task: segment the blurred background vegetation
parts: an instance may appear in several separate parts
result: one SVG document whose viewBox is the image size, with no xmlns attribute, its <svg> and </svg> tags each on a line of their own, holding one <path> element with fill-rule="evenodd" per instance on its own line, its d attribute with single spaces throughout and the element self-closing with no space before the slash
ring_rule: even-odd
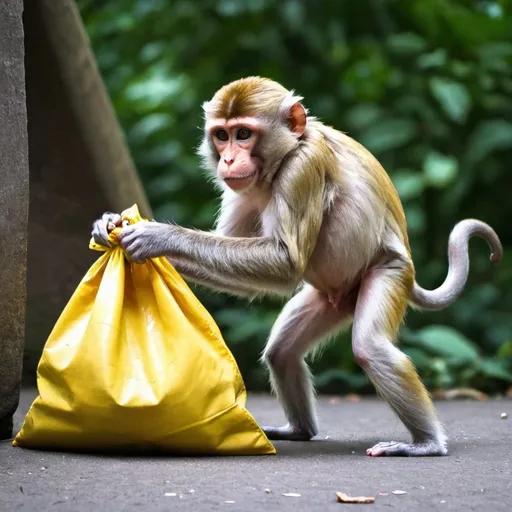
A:
<svg viewBox="0 0 512 512">
<path fill-rule="evenodd" d="M 485 242 L 472 241 L 470 278 L 464 294 L 449 310 L 436 313 L 409 312 L 400 345 L 414 360 L 429 388 L 475 387 L 488 392 L 502 392 L 512 384 L 512 48 L 512 2 L 456 0 L 154 0 L 79 0 L 78 3 L 104 78 L 157 219 L 171 219 L 187 226 L 210 229 L 219 203 L 210 184 L 204 179 L 195 150 L 200 138 L 201 102 L 208 100 L 221 85 L 246 75 L 264 75 L 303 95 L 310 112 L 365 144 L 381 161 L 395 183 L 405 207 L 419 284 L 432 289 L 442 283 L 447 271 L 447 239 L 452 226 L 463 217 L 477 217 L 491 224 L 501 236 L 506 252 L 500 268 L 492 268 Z M 214 316 L 238 362 L 249 389 L 267 390 L 267 377 L 257 359 L 283 301 L 270 299 L 248 305 L 246 301 L 195 289 L 197 295 Z M 353 360 L 348 332 L 331 342 L 313 363 L 318 389 L 323 392 L 367 392 L 373 390 Z"/>
</svg>

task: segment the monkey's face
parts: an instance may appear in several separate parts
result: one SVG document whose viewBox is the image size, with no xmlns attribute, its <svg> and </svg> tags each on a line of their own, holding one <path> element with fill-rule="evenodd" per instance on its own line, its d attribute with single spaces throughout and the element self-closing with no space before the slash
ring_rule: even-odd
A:
<svg viewBox="0 0 512 512">
<path fill-rule="evenodd" d="M 246 194 L 255 189 L 269 187 L 285 156 L 296 147 L 306 128 L 306 111 L 300 102 L 302 98 L 295 95 L 276 82 L 258 77 L 248 77 L 231 83 L 217 91 L 212 100 L 202 104 L 205 115 L 205 130 L 199 153 L 205 167 L 214 171 L 218 182 L 241 194 Z"/>
<path fill-rule="evenodd" d="M 258 157 L 254 155 L 254 149 L 261 134 L 260 131 L 261 127 L 256 118 L 236 118 L 227 120 L 221 119 L 212 120 L 207 128 L 213 143 L 219 155 L 217 167 L 217 175 L 233 190 L 239 192 L 245 191 L 253 186 L 257 181 L 263 166 L 263 161 Z"/>
</svg>

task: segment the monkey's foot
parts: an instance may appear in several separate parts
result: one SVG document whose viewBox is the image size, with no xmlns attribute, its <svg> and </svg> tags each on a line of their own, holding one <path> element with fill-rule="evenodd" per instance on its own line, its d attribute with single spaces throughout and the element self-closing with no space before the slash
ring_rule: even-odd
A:
<svg viewBox="0 0 512 512">
<path fill-rule="evenodd" d="M 295 428 L 288 425 L 280 427 L 274 427 L 266 426 L 261 428 L 270 440 L 277 440 L 300 441 L 309 441 L 316 433 L 312 433 L 308 431 Z"/>
<path fill-rule="evenodd" d="M 441 456 L 447 454 L 447 448 L 436 440 L 426 441 L 426 442 L 410 444 L 398 442 L 381 442 L 366 451 L 367 455 L 374 457 L 381 456 Z"/>
</svg>

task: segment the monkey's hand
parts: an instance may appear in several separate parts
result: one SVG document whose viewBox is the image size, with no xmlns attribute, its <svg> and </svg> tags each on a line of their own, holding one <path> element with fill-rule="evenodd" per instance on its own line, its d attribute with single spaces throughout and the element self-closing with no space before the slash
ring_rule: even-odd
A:
<svg viewBox="0 0 512 512">
<path fill-rule="evenodd" d="M 109 233 L 117 227 L 121 226 L 122 220 L 120 215 L 110 212 L 105 212 L 100 219 L 96 220 L 93 224 L 93 229 L 91 234 L 95 242 L 100 245 L 110 248 L 111 244 L 109 241 Z"/>
<path fill-rule="evenodd" d="M 143 221 L 130 226 L 124 227 L 120 233 L 118 238 L 121 246 L 132 260 L 137 263 L 142 263 L 149 259 L 169 255 L 170 244 L 170 238 L 172 237 L 174 226 L 167 224 L 156 222 Z"/>
</svg>

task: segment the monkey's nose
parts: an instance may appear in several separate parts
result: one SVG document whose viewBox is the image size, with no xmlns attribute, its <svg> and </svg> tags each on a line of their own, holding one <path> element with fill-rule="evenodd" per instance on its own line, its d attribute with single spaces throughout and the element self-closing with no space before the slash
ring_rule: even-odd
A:
<svg viewBox="0 0 512 512">
<path fill-rule="evenodd" d="M 228 167 L 234 163 L 234 158 L 224 158 L 224 161 Z"/>
</svg>

